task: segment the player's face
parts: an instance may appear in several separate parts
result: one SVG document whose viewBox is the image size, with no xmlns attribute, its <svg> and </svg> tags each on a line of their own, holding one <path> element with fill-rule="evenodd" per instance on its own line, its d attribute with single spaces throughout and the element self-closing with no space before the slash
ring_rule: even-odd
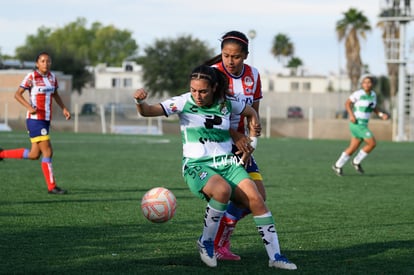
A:
<svg viewBox="0 0 414 275">
<path fill-rule="evenodd" d="M 364 80 L 363 78 L 362 84 L 362 88 L 365 89 L 363 90 L 367 92 L 371 91 L 372 87 L 372 82 L 370 78 L 366 78 Z"/>
<path fill-rule="evenodd" d="M 44 54 L 41 54 L 36 63 L 36 65 L 39 71 L 43 74 L 45 74 L 50 71 L 51 65 L 51 59 L 48 55 Z"/>
<path fill-rule="evenodd" d="M 201 107 L 213 105 L 214 96 L 214 92 L 212 87 L 210 86 L 208 81 L 201 79 L 192 79 L 190 83 L 190 89 L 192 97 L 196 104 Z"/>
<path fill-rule="evenodd" d="M 242 51 L 242 48 L 236 43 L 225 43 L 223 46 L 221 54 L 222 56 L 223 63 L 227 71 L 233 75 L 237 76 L 241 74 L 243 67 L 243 65 L 244 61 L 247 57 L 246 53 Z"/>
</svg>

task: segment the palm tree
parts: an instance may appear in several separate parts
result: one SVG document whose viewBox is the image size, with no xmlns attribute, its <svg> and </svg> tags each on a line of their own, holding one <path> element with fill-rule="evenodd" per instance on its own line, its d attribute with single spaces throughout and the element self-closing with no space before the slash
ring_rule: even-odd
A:
<svg viewBox="0 0 414 275">
<path fill-rule="evenodd" d="M 279 33 L 274 38 L 273 44 L 271 49 L 271 53 L 276 57 L 278 61 L 284 63 L 284 61 L 286 61 L 288 57 L 292 56 L 294 53 L 294 48 L 293 44 L 290 40 L 290 39 L 287 35 Z"/>
<path fill-rule="evenodd" d="M 299 67 L 303 66 L 303 63 L 301 59 L 297 57 L 292 57 L 289 61 L 286 67 L 290 69 L 290 74 L 293 76 L 297 76 L 297 72 Z"/>
<path fill-rule="evenodd" d="M 347 69 L 348 75 L 351 81 L 352 88 L 350 89 L 355 90 L 358 88 L 358 84 L 361 73 L 362 63 L 360 55 L 360 48 L 359 37 L 366 38 L 365 32 L 372 30 L 367 17 L 363 13 L 351 7 L 348 11 L 343 13 L 344 17 L 341 20 L 337 21 L 336 27 L 336 31 L 338 36 L 338 40 L 341 41 L 345 39 L 345 49 L 347 64 Z"/>
</svg>

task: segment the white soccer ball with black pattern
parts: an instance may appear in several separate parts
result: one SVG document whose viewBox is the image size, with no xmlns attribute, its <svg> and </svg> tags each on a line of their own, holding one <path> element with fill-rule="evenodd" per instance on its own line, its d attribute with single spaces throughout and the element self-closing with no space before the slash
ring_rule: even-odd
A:
<svg viewBox="0 0 414 275">
<path fill-rule="evenodd" d="M 176 208 L 176 198 L 174 194 L 168 189 L 163 187 L 155 187 L 146 192 L 142 199 L 141 203 L 141 207 L 143 215 L 150 221 L 156 223 L 161 223 L 166 222 L 174 216 Z"/>
</svg>

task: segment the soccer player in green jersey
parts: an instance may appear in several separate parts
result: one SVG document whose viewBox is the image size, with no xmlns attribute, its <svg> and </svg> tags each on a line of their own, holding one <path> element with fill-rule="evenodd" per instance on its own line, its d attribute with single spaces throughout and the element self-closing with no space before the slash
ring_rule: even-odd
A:
<svg viewBox="0 0 414 275">
<path fill-rule="evenodd" d="M 230 115 L 234 114 L 246 116 L 249 122 L 248 126 L 251 134 L 258 136 L 261 128 L 258 116 L 254 109 L 243 101 L 227 95 L 228 85 L 226 76 L 217 69 L 206 65 L 202 65 L 195 68 L 190 75 L 190 91 L 181 95 L 170 98 L 158 104 L 150 105 L 144 101 L 147 97 L 148 93 L 143 89 L 136 90 L 133 96 L 139 113 L 144 116 L 167 116 L 175 114 L 179 116 L 183 148 L 182 170 L 184 179 L 192 193 L 198 197 L 208 202 L 205 213 L 202 234 L 197 242 L 201 259 L 207 266 L 217 267 L 217 258 L 214 247 L 214 242 L 220 221 L 231 200 L 243 207 L 249 208 L 252 212 L 254 221 L 265 246 L 269 258 L 268 267 L 273 267 L 292 270 L 298 268 L 281 254 L 280 248 L 273 217 L 256 186 L 238 159 L 232 152 L 232 139 L 230 133 Z"/>
<path fill-rule="evenodd" d="M 349 126 L 352 137 L 349 145 L 341 155 L 332 168 L 338 176 L 343 176 L 343 167 L 350 158 L 358 149 L 362 142 L 366 143 L 359 151 L 352 161 L 352 165 L 358 173 L 363 174 L 364 172 L 361 166 L 362 160 L 366 158 L 369 153 L 375 148 L 376 144 L 375 137 L 368 127 L 368 123 L 372 112 L 378 115 L 381 119 L 385 120 L 388 119 L 388 115 L 380 111 L 377 107 L 377 102 L 376 93 L 372 90 L 373 82 L 373 78 L 370 76 L 363 76 L 361 83 L 362 88 L 352 93 L 345 103 L 345 106 L 349 116 Z"/>
</svg>

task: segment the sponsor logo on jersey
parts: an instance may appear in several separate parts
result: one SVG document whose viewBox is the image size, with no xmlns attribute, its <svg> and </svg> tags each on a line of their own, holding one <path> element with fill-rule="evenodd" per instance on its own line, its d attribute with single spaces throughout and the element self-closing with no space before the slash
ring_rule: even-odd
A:
<svg viewBox="0 0 414 275">
<path fill-rule="evenodd" d="M 200 179 L 200 180 L 204 180 L 208 174 L 206 171 L 203 171 L 198 174 L 198 175 Z"/>
<path fill-rule="evenodd" d="M 38 92 L 46 93 L 49 92 L 54 92 L 55 90 L 55 88 L 53 87 L 44 87 L 46 88 L 39 87 L 38 90 Z"/>
</svg>

